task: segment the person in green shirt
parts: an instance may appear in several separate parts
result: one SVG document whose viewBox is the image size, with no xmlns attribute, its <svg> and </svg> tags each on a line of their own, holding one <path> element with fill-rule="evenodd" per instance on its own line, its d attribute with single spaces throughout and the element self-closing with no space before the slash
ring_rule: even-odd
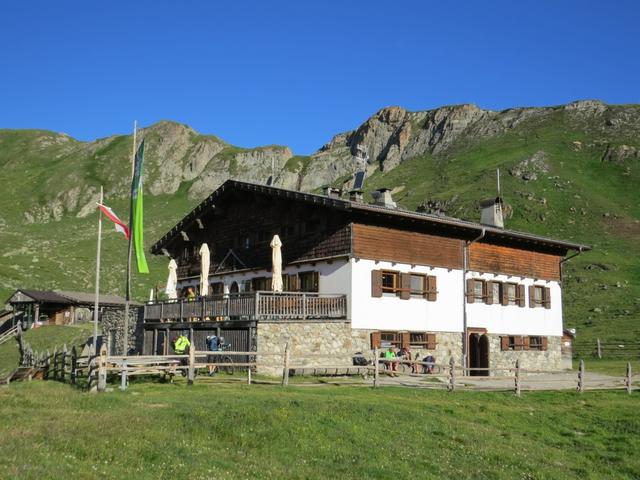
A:
<svg viewBox="0 0 640 480">
<path fill-rule="evenodd" d="M 384 358 L 389 361 L 385 363 L 387 363 L 387 367 L 390 371 L 391 372 L 391 376 L 397 376 L 396 372 L 397 368 L 397 361 L 393 361 L 397 359 L 396 354 L 394 351 L 393 347 L 389 347 L 387 351 L 385 352 L 384 357 Z"/>
</svg>

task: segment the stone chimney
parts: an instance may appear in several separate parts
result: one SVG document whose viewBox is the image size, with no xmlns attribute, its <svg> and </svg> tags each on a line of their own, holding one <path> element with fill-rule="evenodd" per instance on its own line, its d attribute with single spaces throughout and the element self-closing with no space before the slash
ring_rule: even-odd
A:
<svg viewBox="0 0 640 480">
<path fill-rule="evenodd" d="M 388 208 L 397 208 L 397 204 L 393 201 L 390 189 L 386 188 L 381 188 L 371 193 L 374 200 L 374 205 L 382 206 Z"/>
<path fill-rule="evenodd" d="M 480 223 L 484 225 L 500 228 L 504 228 L 503 211 L 503 202 L 500 196 L 495 198 L 488 199 L 480 201 L 481 215 Z"/>
<path fill-rule="evenodd" d="M 324 195 L 331 198 L 341 198 L 342 193 L 341 189 L 330 187 L 332 186 L 326 186 L 324 190 Z"/>
<path fill-rule="evenodd" d="M 362 190 L 356 189 L 354 190 L 349 191 L 349 200 L 353 202 L 363 202 L 363 194 Z"/>
</svg>

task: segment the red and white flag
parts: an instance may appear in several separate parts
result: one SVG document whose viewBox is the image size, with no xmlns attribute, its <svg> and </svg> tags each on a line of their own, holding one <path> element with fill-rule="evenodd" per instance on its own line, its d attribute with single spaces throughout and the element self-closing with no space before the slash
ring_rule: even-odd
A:
<svg viewBox="0 0 640 480">
<path fill-rule="evenodd" d="M 129 230 L 126 224 L 120 220 L 110 207 L 108 207 L 102 204 L 98 203 L 98 206 L 104 215 L 114 223 L 116 231 L 124 234 L 127 239 L 129 239 Z"/>
</svg>

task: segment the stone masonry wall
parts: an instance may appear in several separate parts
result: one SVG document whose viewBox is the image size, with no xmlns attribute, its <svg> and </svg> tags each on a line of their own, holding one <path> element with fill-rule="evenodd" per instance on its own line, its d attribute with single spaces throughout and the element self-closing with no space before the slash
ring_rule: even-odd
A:
<svg viewBox="0 0 640 480">
<path fill-rule="evenodd" d="M 535 370 L 558 371 L 563 370 L 563 365 L 561 353 L 561 337 L 557 336 L 547 336 L 547 351 L 528 350 L 526 351 L 501 351 L 500 335 L 489 335 L 489 344 L 490 348 L 489 363 L 490 368 L 514 368 L 516 359 L 520 359 L 520 368 Z M 499 375 L 504 373 L 498 372 Z M 496 374 L 492 372 L 492 375 Z"/>
<path fill-rule="evenodd" d="M 331 366 L 352 366 L 351 354 L 355 352 L 351 336 L 351 326 L 349 322 L 343 321 L 330 321 L 270 322 L 260 321 L 257 328 L 257 339 L 258 351 L 279 354 L 275 356 L 264 356 L 258 355 L 258 373 L 266 375 L 277 376 L 282 376 L 285 345 L 288 341 L 290 347 L 290 366 L 314 367 Z M 321 356 L 305 357 L 306 354 L 320 355 Z"/>
<path fill-rule="evenodd" d="M 124 307 L 105 309 L 101 316 L 102 331 L 104 342 L 108 343 L 112 332 L 115 345 L 115 350 L 109 350 L 115 352 L 115 355 L 122 355 L 124 342 Z M 143 327 L 143 307 L 131 305 L 129 312 L 128 337 L 129 353 L 142 352 L 144 336 Z M 107 344 L 108 349 L 112 348 Z"/>
</svg>

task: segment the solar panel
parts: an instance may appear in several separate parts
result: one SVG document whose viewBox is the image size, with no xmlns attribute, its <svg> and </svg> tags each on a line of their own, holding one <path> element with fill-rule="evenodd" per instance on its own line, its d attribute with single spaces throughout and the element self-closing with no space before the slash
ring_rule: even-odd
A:
<svg viewBox="0 0 640 480">
<path fill-rule="evenodd" d="M 273 182 L 273 176 L 269 176 L 266 183 L 267 186 L 271 186 Z"/>
<path fill-rule="evenodd" d="M 363 188 L 365 176 L 365 171 L 358 171 L 355 175 L 355 177 L 353 189 L 356 190 L 360 190 Z"/>
</svg>

